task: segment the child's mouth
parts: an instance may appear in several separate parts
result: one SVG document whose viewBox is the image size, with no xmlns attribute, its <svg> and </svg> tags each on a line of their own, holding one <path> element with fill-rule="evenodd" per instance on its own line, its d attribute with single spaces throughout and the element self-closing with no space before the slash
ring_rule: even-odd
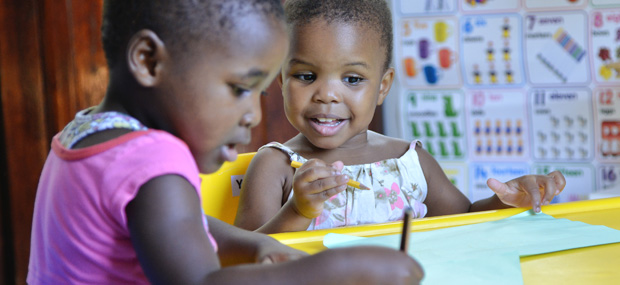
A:
<svg viewBox="0 0 620 285">
<path fill-rule="evenodd" d="M 235 148 L 235 144 L 230 144 L 222 146 L 221 151 L 223 159 L 223 160 L 228 161 L 232 161 L 236 160 L 238 154 Z"/>
<path fill-rule="evenodd" d="M 343 119 L 329 118 L 311 118 L 310 121 L 313 128 L 320 134 L 324 136 L 330 136 L 335 135 L 344 124 L 347 121 Z"/>
</svg>

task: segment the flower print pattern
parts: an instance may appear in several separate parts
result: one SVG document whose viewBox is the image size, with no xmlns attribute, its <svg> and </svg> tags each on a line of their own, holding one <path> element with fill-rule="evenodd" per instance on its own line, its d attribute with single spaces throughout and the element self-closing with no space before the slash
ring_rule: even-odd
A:
<svg viewBox="0 0 620 285">
<path fill-rule="evenodd" d="M 414 141 L 411 145 L 410 150 L 400 157 L 359 165 L 346 165 L 341 172 L 353 179 L 368 186 L 373 190 L 362 190 L 349 187 L 344 191 L 325 201 L 324 211 L 309 224 L 308 230 L 312 230 L 375 223 L 381 223 L 401 220 L 405 206 L 413 207 L 414 218 L 421 218 L 426 215 L 427 209 L 424 203 L 427 193 L 426 179 L 419 163 Z M 290 156 L 291 160 L 303 162 L 308 160 L 280 143 L 270 143 L 260 148 L 271 147 L 279 149 Z M 289 199 L 294 195 L 292 190 Z"/>
<path fill-rule="evenodd" d="M 95 107 L 90 107 L 77 113 L 73 121 L 69 123 L 61 133 L 59 139 L 63 146 L 70 148 L 82 139 L 91 134 L 102 131 L 112 129 L 128 129 L 132 131 L 145 130 L 149 129 L 133 117 L 117 112 L 106 112 L 94 114 L 90 114 Z"/>
<path fill-rule="evenodd" d="M 422 194 L 420 190 L 419 192 L 418 185 L 419 184 L 414 183 L 410 183 L 411 187 L 406 187 L 402 189 L 402 191 L 407 200 L 407 201 L 418 200 L 421 194 Z"/>
<path fill-rule="evenodd" d="M 404 207 L 404 202 L 400 195 L 401 192 L 400 188 L 397 183 L 392 183 L 391 188 L 392 189 L 384 188 L 384 190 L 386 194 L 389 198 L 390 205 L 392 210 L 396 208 L 403 209 Z"/>
</svg>

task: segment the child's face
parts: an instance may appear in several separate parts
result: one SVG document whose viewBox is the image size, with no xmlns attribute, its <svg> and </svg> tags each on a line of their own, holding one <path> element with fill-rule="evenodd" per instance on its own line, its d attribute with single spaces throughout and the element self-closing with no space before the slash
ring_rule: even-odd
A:
<svg viewBox="0 0 620 285">
<path fill-rule="evenodd" d="M 357 25 L 334 22 L 328 25 L 323 21 L 316 20 L 293 30 L 292 35 L 290 52 L 283 66 L 282 77 L 282 86 L 285 110 L 288 120 L 299 131 L 315 146 L 325 149 L 333 149 L 359 140 L 350 140 L 361 134 L 360 138 L 365 142 L 365 134 L 373 117 L 376 107 L 382 103 L 392 82 L 393 72 L 391 68 L 384 72 L 385 51 L 381 44 L 379 34 L 371 29 L 365 29 Z"/>
<path fill-rule="evenodd" d="M 184 55 L 190 59 L 180 61 L 192 65 L 188 67 L 169 60 L 172 65 L 165 77 L 166 81 L 159 96 L 161 115 L 163 128 L 177 136 L 187 143 L 202 173 L 210 173 L 216 171 L 224 161 L 234 161 L 237 155 L 235 148 L 236 144 L 246 144 L 250 142 L 251 134 L 250 129 L 258 124 L 261 118 L 260 95 L 274 79 L 288 51 L 288 39 L 283 23 L 268 22 L 256 16 L 249 16 L 242 19 L 244 27 L 234 30 L 237 34 L 230 39 L 228 44 L 224 44 L 218 49 L 214 49 L 215 43 L 203 48 L 191 48 L 196 52 L 192 55 Z"/>
</svg>

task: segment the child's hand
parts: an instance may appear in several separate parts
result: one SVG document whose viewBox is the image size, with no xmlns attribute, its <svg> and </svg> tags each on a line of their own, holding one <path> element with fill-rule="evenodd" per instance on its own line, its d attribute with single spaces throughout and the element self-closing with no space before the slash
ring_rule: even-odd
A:
<svg viewBox="0 0 620 285">
<path fill-rule="evenodd" d="M 341 174 L 343 163 L 339 161 L 329 165 L 322 161 L 317 159 L 311 159 L 302 165 L 295 173 L 293 180 L 293 189 L 294 193 L 293 200 L 293 205 L 296 212 L 300 215 L 309 219 L 312 219 L 320 215 L 323 210 L 324 202 L 331 197 L 345 190 L 349 179 L 348 176 Z"/>
<path fill-rule="evenodd" d="M 525 175 L 504 183 L 492 178 L 487 181 L 487 185 L 494 191 L 499 199 L 505 204 L 516 207 L 527 207 L 532 206 L 535 212 L 540 212 L 540 206 L 549 204 L 551 200 L 563 190 L 566 184 L 565 178 L 561 172 L 554 171 L 546 175 Z"/>
<path fill-rule="evenodd" d="M 322 273 L 321 276 L 324 280 L 330 280 L 329 284 L 392 284 L 396 285 L 405 284 L 409 285 L 414 284 L 419 284 L 424 276 L 424 271 L 418 262 L 405 253 L 384 247 L 368 246 L 350 247 L 346 248 L 330 249 L 300 260 L 298 261 L 305 262 L 304 268 L 313 268 Z M 316 276 L 307 276 L 303 273 L 299 273 L 299 278 L 316 278 Z M 312 272 L 303 269 L 298 272 Z"/>
<path fill-rule="evenodd" d="M 257 263 L 267 264 L 271 264 L 284 262 L 292 260 L 295 260 L 308 255 L 307 253 L 294 249 L 279 242 L 274 239 L 269 237 L 265 242 L 260 243 L 257 253 L 256 259 Z"/>
</svg>

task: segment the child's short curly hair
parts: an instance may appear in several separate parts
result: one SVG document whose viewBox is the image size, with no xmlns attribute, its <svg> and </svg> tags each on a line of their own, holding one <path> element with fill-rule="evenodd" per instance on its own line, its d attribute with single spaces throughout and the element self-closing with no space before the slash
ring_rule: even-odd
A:
<svg viewBox="0 0 620 285">
<path fill-rule="evenodd" d="M 225 43 L 228 35 L 243 17 L 249 14 L 255 14 L 274 17 L 282 21 L 284 17 L 281 0 L 105 0 L 102 25 L 102 40 L 107 62 L 110 67 L 114 66 L 124 55 L 128 41 L 138 30 L 149 29 L 156 33 L 164 43 L 169 50 L 184 52 L 197 41 L 203 44 L 218 44 Z"/>
<path fill-rule="evenodd" d="M 385 0 L 287 0 L 284 6 L 287 23 L 293 26 L 301 26 L 309 23 L 313 20 L 318 19 L 324 20 L 328 23 L 334 22 L 338 22 L 360 24 L 367 28 L 373 29 L 379 33 L 382 43 L 382 45 L 385 49 L 385 57 L 384 70 L 390 66 L 392 55 L 393 40 L 392 21 L 391 12 Z"/>
</svg>

